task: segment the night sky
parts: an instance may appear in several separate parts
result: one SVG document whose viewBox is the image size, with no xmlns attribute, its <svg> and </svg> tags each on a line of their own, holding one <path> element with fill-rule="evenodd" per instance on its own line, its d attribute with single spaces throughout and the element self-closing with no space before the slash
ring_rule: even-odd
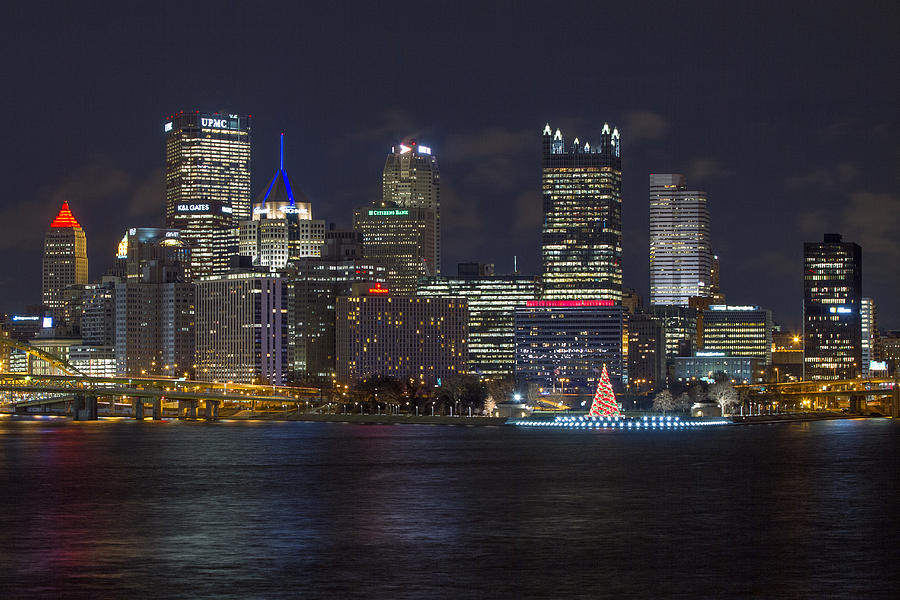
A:
<svg viewBox="0 0 900 600">
<path fill-rule="evenodd" d="M 4 192 L 0 208 L 2 311 L 17 311 L 40 300 L 41 253 L 44 233 L 65 198 L 87 232 L 91 278 L 98 278 L 111 263 L 117 241 L 128 227 L 164 225 L 164 120 L 178 110 L 239 112 L 253 115 L 253 198 L 277 170 L 278 132 L 286 131 L 286 167 L 295 185 L 311 196 L 314 216 L 349 228 L 353 207 L 379 198 L 383 162 L 392 145 L 408 135 L 433 148 L 442 173 L 443 273 L 454 274 L 459 261 L 494 262 L 499 273 L 511 272 L 515 254 L 522 273 L 540 273 L 540 135 L 546 121 L 568 137 L 594 142 L 606 120 L 621 130 L 623 164 L 624 284 L 648 296 L 648 175 L 652 172 L 684 172 L 690 187 L 708 192 L 714 250 L 721 258 L 723 290 L 729 303 L 761 305 L 773 309 L 776 322 L 799 328 L 802 308 L 802 244 L 834 231 L 863 246 L 864 295 L 875 297 L 882 329 L 900 328 L 900 20 L 894 2 L 601 3 L 526 2 L 309 3 L 173 4 L 136 9 L 90 2 L 37 8 L 20 3 L 6 9 L 2 25 L 4 143 L 0 149 Z"/>
</svg>

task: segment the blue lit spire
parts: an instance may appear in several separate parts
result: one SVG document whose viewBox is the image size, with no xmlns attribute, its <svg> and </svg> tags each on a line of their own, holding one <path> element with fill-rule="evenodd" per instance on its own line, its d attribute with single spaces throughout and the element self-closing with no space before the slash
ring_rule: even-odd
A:
<svg viewBox="0 0 900 600">
<path fill-rule="evenodd" d="M 295 198 L 290 181 L 284 166 L 284 133 L 282 132 L 280 136 L 280 148 L 279 167 L 275 175 L 271 181 L 264 194 L 257 200 L 257 204 L 264 207 L 267 201 L 280 202 L 287 202 L 291 207 L 296 205 Z M 298 200 L 301 202 L 309 202 L 304 193 L 300 191 Z"/>
</svg>

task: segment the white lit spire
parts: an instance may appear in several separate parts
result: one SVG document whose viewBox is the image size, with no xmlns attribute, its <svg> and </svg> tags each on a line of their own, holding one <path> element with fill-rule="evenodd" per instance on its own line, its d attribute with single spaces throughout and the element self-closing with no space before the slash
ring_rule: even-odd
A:
<svg viewBox="0 0 900 600">
<path fill-rule="evenodd" d="M 559 128 L 557 128 L 555 133 L 554 136 L 554 140 L 562 140 L 562 137 L 561 132 Z"/>
<path fill-rule="evenodd" d="M 551 131 L 549 123 L 547 123 L 543 131 L 543 135 L 552 135 L 552 131 Z"/>
</svg>

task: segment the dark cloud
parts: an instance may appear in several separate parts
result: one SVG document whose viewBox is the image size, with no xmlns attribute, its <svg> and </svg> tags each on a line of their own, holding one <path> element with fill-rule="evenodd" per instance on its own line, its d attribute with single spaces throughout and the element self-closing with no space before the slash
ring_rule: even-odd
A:
<svg viewBox="0 0 900 600">
<path fill-rule="evenodd" d="M 376 141 L 381 143 L 388 139 L 392 143 L 408 138 L 418 138 L 427 132 L 418 129 L 412 116 L 403 110 L 393 109 L 384 112 L 379 123 L 351 133 L 349 136 L 352 141 L 357 142 Z"/>
<path fill-rule="evenodd" d="M 844 190 L 860 175 L 860 169 L 855 165 L 848 162 L 841 162 L 828 167 L 820 167 L 801 173 L 789 176 L 785 180 L 785 186 L 792 190 L 809 191 L 811 190 L 833 192 Z"/>
<path fill-rule="evenodd" d="M 688 178 L 689 185 L 695 185 L 702 186 L 704 182 L 714 179 L 732 177 L 735 171 L 724 166 L 720 160 L 710 157 L 698 157 L 691 160 L 687 169 L 686 174 Z"/>
<path fill-rule="evenodd" d="M 670 127 L 669 121 L 663 116 L 656 112 L 647 110 L 629 112 L 625 114 L 625 124 L 622 130 L 622 135 L 627 137 L 629 143 L 636 143 L 643 140 L 658 140 L 664 138 Z"/>
</svg>

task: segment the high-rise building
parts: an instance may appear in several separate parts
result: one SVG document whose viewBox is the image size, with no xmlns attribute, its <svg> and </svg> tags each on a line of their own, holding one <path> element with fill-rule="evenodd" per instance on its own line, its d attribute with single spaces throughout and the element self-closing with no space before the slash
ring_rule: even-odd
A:
<svg viewBox="0 0 900 600">
<path fill-rule="evenodd" d="M 565 394 L 592 394 L 605 364 L 614 387 L 617 391 L 624 391 L 625 370 L 623 356 L 623 309 L 612 300 L 537 300 L 515 309 L 515 365 L 516 379 L 520 384 L 533 383 L 548 391 L 553 390 Z"/>
<path fill-rule="evenodd" d="M 867 297 L 861 299 L 861 356 L 862 360 L 861 365 L 861 375 L 864 377 L 870 377 L 870 363 L 874 361 L 880 361 L 880 357 L 878 352 L 879 342 L 879 335 L 877 327 L 877 313 L 876 306 L 873 299 Z"/>
<path fill-rule="evenodd" d="M 449 298 L 393 296 L 388 288 L 378 285 L 368 286 L 364 289 L 357 284 L 354 295 L 337 299 L 337 380 L 347 385 L 374 376 L 384 376 L 404 381 L 410 379 L 427 386 L 439 385 L 450 376 L 466 372 L 467 356 L 467 304 L 464 298 Z"/>
<path fill-rule="evenodd" d="M 434 243 L 423 255 L 423 259 L 427 264 L 425 270 L 432 275 L 439 275 L 441 267 L 440 202 L 440 175 L 436 159 L 430 147 L 420 145 L 414 140 L 407 140 L 393 147 L 385 162 L 382 184 L 382 207 L 428 209 L 423 214 L 430 224 L 430 228 L 434 231 Z"/>
<path fill-rule="evenodd" d="M 42 265 L 42 302 L 56 319 L 63 319 L 66 307 L 66 289 L 71 286 L 88 284 L 88 266 L 86 234 L 69 209 L 68 203 L 64 201 L 58 214 L 51 223 L 44 240 L 44 251 Z"/>
<path fill-rule="evenodd" d="M 164 125 L 166 140 L 166 223 L 169 228 L 181 230 L 183 238 L 191 245 L 191 274 L 195 277 L 221 274 L 227 271 L 231 256 L 238 254 L 237 230 L 241 222 L 251 218 L 250 195 L 250 117 L 232 114 L 182 112 L 170 117 Z"/>
<path fill-rule="evenodd" d="M 804 242 L 804 380 L 831 380 L 855 378 L 862 372 L 862 352 L 860 315 L 862 294 L 861 258 L 862 254 L 860 246 L 851 242 L 843 242 L 840 234 L 825 234 L 822 242 Z"/>
<path fill-rule="evenodd" d="M 650 293 L 651 304 L 687 306 L 689 297 L 704 297 L 712 294 L 713 258 L 710 241 L 710 219 L 705 191 L 688 190 L 685 176 L 678 174 L 651 174 L 649 191 Z"/>
<path fill-rule="evenodd" d="M 598 299 L 620 301 L 622 294 L 622 270 L 621 177 L 620 138 L 618 130 L 603 126 L 598 145 L 592 146 L 587 142 L 582 143 L 576 138 L 571 144 L 567 144 L 558 128 L 553 134 L 548 123 L 543 132 L 543 164 L 542 185 L 543 207 L 542 248 L 544 298 L 550 300 L 575 300 Z"/>
<path fill-rule="evenodd" d="M 234 271 L 225 275 L 197 281 L 196 325 L 196 376 L 197 380 L 282 385 L 288 365 L 288 291 L 286 279 L 275 273 L 246 272 Z"/>
<path fill-rule="evenodd" d="M 383 206 L 361 207 L 355 210 L 353 227 L 362 235 L 362 254 L 367 259 L 376 261 L 387 269 L 387 284 L 397 295 L 411 295 L 415 293 L 419 278 L 437 275 L 433 260 L 437 239 L 436 222 L 432 208 L 402 208 L 391 203 Z"/>
<path fill-rule="evenodd" d="M 146 228 L 131 228 L 119 246 L 124 246 L 127 277 L 115 284 L 115 304 L 116 334 L 115 338 L 116 370 L 119 375 L 132 376 L 163 375 L 176 377 L 190 377 L 193 372 L 194 358 L 195 285 L 187 281 L 191 262 L 191 248 L 177 230 Z"/>
<path fill-rule="evenodd" d="M 625 313 L 625 324 L 627 335 L 627 357 L 628 389 L 639 393 L 650 392 L 664 387 L 666 380 L 666 363 L 665 330 L 661 320 L 642 312 L 634 313 Z"/>
<path fill-rule="evenodd" d="M 69 362 L 82 373 L 89 376 L 112 377 L 116 375 L 117 364 L 115 351 L 116 335 L 116 283 L 121 282 L 124 278 L 104 276 L 100 283 L 87 284 L 83 292 L 80 322 L 81 344 L 69 348 Z"/>
<path fill-rule="evenodd" d="M 755 306 L 713 305 L 703 312 L 703 352 L 708 355 L 712 353 L 722 353 L 729 357 L 755 357 L 765 368 L 772 364 L 772 340 L 773 324 L 771 311 Z"/>
<path fill-rule="evenodd" d="M 697 347 L 698 314 L 696 308 L 672 305 L 650 305 L 647 310 L 650 315 L 660 320 L 664 327 L 666 352 L 667 360 L 677 357 L 691 356 Z"/>
<path fill-rule="evenodd" d="M 269 267 L 274 270 L 284 269 L 289 262 L 320 255 L 325 236 L 325 221 L 313 219 L 311 204 L 303 191 L 292 184 L 284 167 L 284 133 L 281 137 L 279 169 L 265 190 L 261 191 L 252 209 L 252 219 L 240 222 L 239 239 L 239 251 L 241 255 L 250 257 L 253 265 Z"/>
<path fill-rule="evenodd" d="M 386 272 L 384 267 L 361 256 L 357 249 L 360 243 L 358 231 L 327 230 L 323 256 L 302 258 L 291 265 L 289 282 L 292 301 L 290 313 L 289 336 L 290 352 L 293 372 L 303 378 L 315 382 L 332 383 L 336 373 L 336 345 L 335 334 L 337 297 L 351 295 L 354 283 L 365 282 L 373 284 L 385 284 Z"/>
<path fill-rule="evenodd" d="M 89 285 L 84 292 L 81 315 L 81 337 L 85 345 L 93 346 L 114 347 L 115 343 L 115 278 L 105 277 L 100 283 Z"/>
<path fill-rule="evenodd" d="M 725 296 L 721 291 L 721 285 L 720 280 L 721 272 L 719 256 L 713 253 L 712 258 L 710 274 L 710 283 L 709 296 L 713 299 L 714 303 L 721 304 L 725 303 Z"/>
<path fill-rule="evenodd" d="M 433 277 L 420 280 L 417 292 L 419 296 L 465 298 L 468 305 L 468 372 L 484 378 L 496 378 L 513 374 L 515 362 L 514 330 L 514 309 L 540 297 L 540 279 L 535 276 L 513 275 L 495 275 L 493 265 L 461 263 L 456 277 Z"/>
</svg>

